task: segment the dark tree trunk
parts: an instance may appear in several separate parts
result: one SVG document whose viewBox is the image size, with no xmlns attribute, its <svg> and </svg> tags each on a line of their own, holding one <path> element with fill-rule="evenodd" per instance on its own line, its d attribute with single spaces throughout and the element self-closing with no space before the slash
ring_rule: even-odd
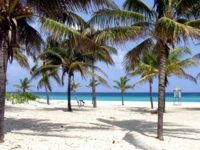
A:
<svg viewBox="0 0 200 150">
<path fill-rule="evenodd" d="M 72 111 L 71 104 L 71 75 L 69 71 L 68 76 L 68 111 L 71 112 Z"/>
<path fill-rule="evenodd" d="M 97 108 L 96 94 L 96 89 L 95 82 L 95 78 L 96 77 L 92 76 L 92 96 L 93 108 Z M 94 73 L 94 68 L 92 68 L 92 73 Z M 94 61 L 93 64 L 94 66 Z"/>
<path fill-rule="evenodd" d="M 6 40 L 6 34 L 4 34 L 6 33 L 2 34 L 2 40 L 0 44 L 1 44 L 0 55 L 0 143 L 4 142 L 4 124 L 5 102 L 6 83 L 6 76 L 7 68 L 8 52 L 7 54 L 8 46 Z"/>
<path fill-rule="evenodd" d="M 122 98 L 122 105 L 124 105 L 124 92 L 121 92 Z"/>
<path fill-rule="evenodd" d="M 165 49 L 163 48 L 160 55 L 161 55 L 160 57 L 159 74 L 159 86 L 158 103 L 158 116 L 157 133 L 157 138 L 160 140 L 164 140 L 163 135 L 163 125 L 164 109 L 165 93 L 165 71 L 166 67 L 167 53 L 167 49 L 165 46 Z"/>
<path fill-rule="evenodd" d="M 45 84 L 45 89 L 47 100 L 47 104 L 50 105 L 49 96 L 47 86 Z"/>
<path fill-rule="evenodd" d="M 164 95 L 164 104 L 163 111 L 165 114 L 165 108 L 166 98 L 165 100 L 166 97 Z M 164 93 L 165 95 L 167 94 L 165 93 Z"/>
<path fill-rule="evenodd" d="M 152 80 L 149 80 L 150 90 L 150 96 L 151 108 L 152 110 L 154 108 L 153 104 L 152 93 Z"/>
</svg>

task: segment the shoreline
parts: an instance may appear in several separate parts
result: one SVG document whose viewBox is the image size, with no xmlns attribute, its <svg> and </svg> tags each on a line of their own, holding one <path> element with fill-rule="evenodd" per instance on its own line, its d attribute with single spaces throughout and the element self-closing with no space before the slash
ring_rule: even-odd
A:
<svg viewBox="0 0 200 150">
<path fill-rule="evenodd" d="M 150 102 L 145 101 L 136 101 L 132 102 L 128 101 L 124 101 L 124 105 L 122 105 L 121 101 L 112 101 L 106 100 L 108 101 L 103 101 L 97 100 L 97 108 L 98 106 L 101 107 L 139 107 L 150 108 L 151 106 Z M 173 102 L 165 102 L 166 108 L 186 108 L 193 107 L 200 108 L 200 103 L 196 102 L 182 102 L 182 105 L 178 105 L 178 103 L 177 102 L 174 106 Z M 66 107 L 67 105 L 67 100 L 50 100 L 50 105 L 48 106 L 57 107 Z M 43 107 L 41 106 L 45 107 L 46 105 L 46 100 L 44 99 L 38 99 L 35 101 L 28 101 L 30 102 L 26 105 L 33 106 L 36 106 Z M 93 107 L 91 100 L 84 100 L 85 103 L 84 106 L 91 107 Z M 76 100 L 71 100 L 71 103 L 72 107 L 77 106 L 79 106 L 78 105 Z M 158 102 L 153 102 L 154 108 L 155 110 L 158 106 Z M 20 105 L 24 105 L 22 104 L 18 104 Z M 9 103 L 8 100 L 7 103 Z M 14 105 L 16 105 L 15 103 Z"/>
</svg>

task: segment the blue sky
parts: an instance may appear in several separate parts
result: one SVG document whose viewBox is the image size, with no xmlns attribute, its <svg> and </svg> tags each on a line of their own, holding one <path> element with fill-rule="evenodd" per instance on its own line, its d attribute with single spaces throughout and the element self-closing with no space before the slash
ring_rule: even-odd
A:
<svg viewBox="0 0 200 150">
<path fill-rule="evenodd" d="M 118 56 L 113 56 L 113 60 L 115 61 L 115 67 L 107 66 L 106 65 L 101 63 L 97 63 L 96 65 L 106 72 L 108 78 L 105 78 L 111 88 L 108 88 L 104 86 L 98 86 L 96 90 L 98 92 L 119 92 L 119 90 L 113 88 L 114 83 L 113 80 L 119 80 L 120 77 L 125 75 L 125 73 L 122 67 L 121 63 L 123 59 L 124 54 L 133 47 L 136 45 L 132 45 L 128 44 L 128 45 L 117 48 L 118 52 Z M 7 76 L 9 84 L 7 86 L 7 91 L 16 91 L 16 87 L 12 86 L 15 84 L 19 84 L 20 83 L 19 79 L 23 79 L 26 77 L 31 78 L 29 71 L 23 68 L 22 68 L 14 61 L 13 63 L 8 65 Z M 170 84 L 166 89 L 167 92 L 173 92 L 174 87 L 181 87 L 183 92 L 198 92 L 200 91 L 199 84 L 196 84 L 188 80 L 182 79 L 173 76 L 168 78 Z M 76 91 L 79 92 L 91 92 L 91 89 L 86 87 L 86 86 L 89 82 L 90 78 L 89 76 L 86 81 L 81 78 L 79 74 L 75 74 L 75 82 L 81 84 L 81 87 Z M 52 80 L 51 83 L 53 92 L 66 92 L 67 90 L 67 76 L 65 79 L 65 84 L 64 86 L 60 86 Z M 126 91 L 128 92 L 149 92 L 149 85 L 150 84 L 147 83 L 136 86 L 134 89 L 128 90 Z M 200 46 L 196 46 L 196 43 L 190 42 L 187 46 L 192 49 L 194 55 L 198 53 L 200 53 Z M 195 67 L 187 70 L 185 71 L 188 73 L 194 76 L 195 77 L 200 71 L 200 67 Z M 37 88 L 37 84 L 39 80 L 33 80 L 31 83 L 34 87 L 31 88 L 32 91 L 39 92 L 44 92 L 44 88 L 43 88 L 38 91 Z M 158 90 L 158 79 L 154 79 L 153 88 L 153 92 L 157 92 Z M 129 84 L 133 84 L 138 80 L 140 76 L 130 78 Z M 118 6 L 122 6 L 122 3 L 125 1 L 114 0 L 117 4 Z M 144 0 L 148 5 L 152 5 L 153 1 L 154 0 Z M 87 20 L 91 17 L 87 15 L 82 15 L 82 17 L 86 20 Z M 29 60 L 31 68 L 34 64 L 30 58 Z"/>
</svg>

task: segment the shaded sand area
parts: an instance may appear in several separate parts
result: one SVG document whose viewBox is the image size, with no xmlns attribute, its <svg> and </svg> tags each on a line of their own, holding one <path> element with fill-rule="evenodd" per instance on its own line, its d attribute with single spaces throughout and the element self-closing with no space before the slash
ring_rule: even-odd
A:
<svg viewBox="0 0 200 150">
<path fill-rule="evenodd" d="M 29 104 L 18 104 L 13 105 L 6 101 L 5 126 L 5 142 L 0 145 L 0 150 L 133 150 L 137 149 L 144 150 L 200 150 L 200 108 L 199 104 L 190 104 L 189 108 L 183 104 L 183 106 L 174 106 L 170 104 L 167 104 L 167 111 L 164 115 L 164 137 L 165 141 L 160 141 L 156 139 L 157 119 L 157 114 L 150 114 L 151 109 L 147 107 L 151 105 L 148 103 L 125 103 L 123 107 L 116 103 L 97 103 L 100 105 L 97 109 L 93 109 L 89 101 L 87 101 L 85 106 L 78 107 L 75 101 L 72 102 L 73 112 L 67 112 L 67 102 L 56 101 L 49 106 L 47 106 L 45 101 L 39 101 L 37 102 L 32 102 Z M 145 107 L 140 107 L 143 105 L 145 104 Z"/>
</svg>

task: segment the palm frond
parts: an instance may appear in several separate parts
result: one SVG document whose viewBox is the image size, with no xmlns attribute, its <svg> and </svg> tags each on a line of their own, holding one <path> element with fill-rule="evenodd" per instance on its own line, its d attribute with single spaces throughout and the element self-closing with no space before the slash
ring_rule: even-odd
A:
<svg viewBox="0 0 200 150">
<path fill-rule="evenodd" d="M 98 24 L 98 25 L 100 29 L 104 28 L 103 29 L 108 27 L 119 26 L 131 25 L 137 22 L 144 21 L 145 17 L 145 16 L 139 13 L 135 12 L 133 12 L 125 10 L 101 10 L 97 12 L 96 12 L 93 16 L 88 22 L 91 26 Z"/>
<path fill-rule="evenodd" d="M 145 3 L 141 0 L 133 0 L 135 1 L 131 0 L 126 0 L 123 4 L 123 8 L 127 10 L 140 13 L 146 15 L 144 16 L 149 16 L 151 18 L 154 14 L 153 10 Z"/>
<path fill-rule="evenodd" d="M 168 39 L 173 39 L 174 42 L 178 43 L 182 40 L 185 42 L 189 42 L 189 38 L 191 38 L 198 39 L 200 36 L 200 30 L 187 25 L 188 24 L 182 24 L 170 19 L 166 17 L 161 17 L 163 18 L 160 18 L 156 25 L 156 29 L 158 33 L 160 33 L 158 38 L 159 38 L 164 42 L 166 43 L 166 37 L 170 38 Z"/>
</svg>

